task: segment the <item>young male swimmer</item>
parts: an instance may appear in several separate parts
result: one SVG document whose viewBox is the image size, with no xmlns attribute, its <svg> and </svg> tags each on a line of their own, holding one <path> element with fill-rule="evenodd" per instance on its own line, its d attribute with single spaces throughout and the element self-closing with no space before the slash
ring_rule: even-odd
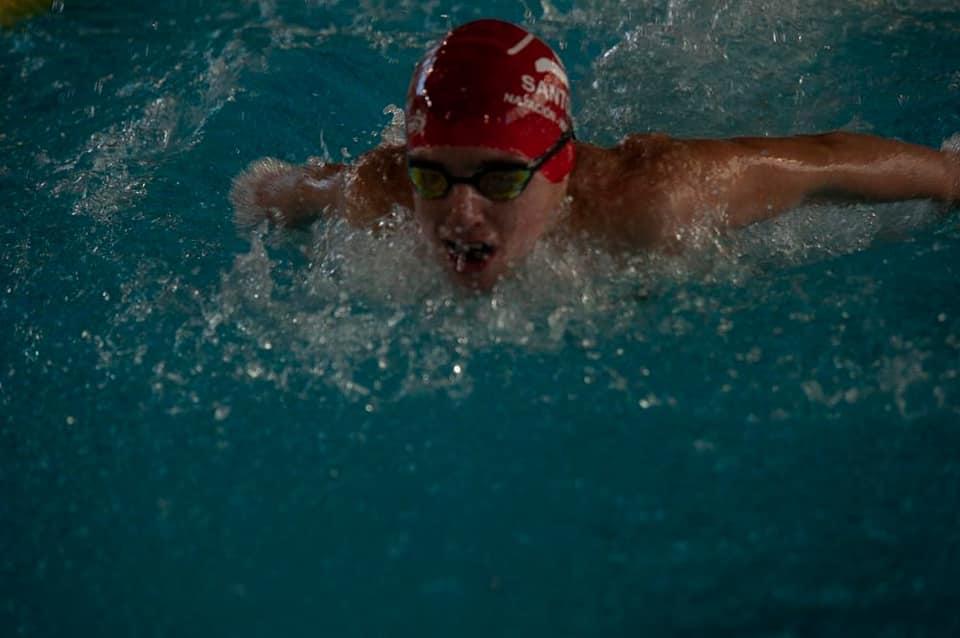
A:
<svg viewBox="0 0 960 638">
<path fill-rule="evenodd" d="M 235 180 L 231 197 L 241 219 L 267 219 L 286 226 L 304 225 L 322 214 L 340 214 L 353 224 L 373 226 L 396 205 L 411 209 L 422 236 L 455 282 L 487 290 L 521 261 L 547 232 L 573 237 L 585 234 L 616 248 L 660 247 L 675 241 L 685 226 L 738 227 L 771 217 L 800 203 L 822 199 L 874 201 L 931 198 L 951 205 L 960 201 L 960 143 L 942 151 L 866 135 L 839 132 L 781 138 L 752 137 L 717 140 L 678 140 L 662 134 L 630 135 L 614 148 L 603 148 L 575 139 L 570 111 L 569 82 L 562 63 L 548 45 L 518 26 L 497 20 L 480 20 L 458 27 L 427 52 L 414 71 L 406 102 L 406 146 L 383 146 L 366 153 L 352 165 L 334 164 L 295 166 L 269 159 L 258 161 Z"/>
</svg>

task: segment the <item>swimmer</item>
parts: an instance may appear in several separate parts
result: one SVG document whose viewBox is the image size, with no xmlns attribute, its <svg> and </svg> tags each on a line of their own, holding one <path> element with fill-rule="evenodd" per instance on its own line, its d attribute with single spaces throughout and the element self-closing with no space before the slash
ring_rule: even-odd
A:
<svg viewBox="0 0 960 638">
<path fill-rule="evenodd" d="M 675 248 L 686 228 L 700 225 L 717 229 L 742 226 L 767 219 L 800 204 L 821 201 L 886 201 L 921 198 L 937 200 L 950 207 L 960 200 L 960 138 L 954 137 L 940 150 L 867 135 L 843 132 L 776 138 L 676 139 L 663 134 L 632 134 L 610 149 L 576 139 L 571 115 L 569 81 L 562 62 L 547 44 L 518 26 L 489 18 L 453 28 L 416 66 L 406 99 L 406 145 L 384 145 L 368 152 L 352 164 L 325 163 L 297 166 L 267 158 L 254 163 L 234 181 L 231 196 L 239 222 L 269 221 L 288 227 L 303 226 L 324 215 L 341 215 L 354 225 L 373 227 L 398 205 L 411 211 L 425 243 L 454 280 L 471 288 L 490 289 L 530 252 L 548 234 L 567 240 L 588 236 L 615 249 Z"/>
</svg>

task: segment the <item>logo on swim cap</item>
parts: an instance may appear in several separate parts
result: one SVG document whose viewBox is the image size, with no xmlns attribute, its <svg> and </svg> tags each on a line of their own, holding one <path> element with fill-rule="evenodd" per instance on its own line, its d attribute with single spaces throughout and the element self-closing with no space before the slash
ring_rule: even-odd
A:
<svg viewBox="0 0 960 638">
<path fill-rule="evenodd" d="M 479 20 L 455 28 L 438 44 L 429 50 L 416 68 L 409 88 L 406 115 L 408 149 L 431 146 L 472 146 L 496 149 L 533 159 L 551 147 L 561 135 L 572 128 L 568 78 L 561 61 L 546 43 L 518 26 L 498 20 Z M 569 144 L 542 167 L 541 171 L 550 181 L 561 181 L 573 168 L 574 144 Z"/>
<path fill-rule="evenodd" d="M 407 136 L 418 136 L 422 134 L 426 125 L 426 115 L 421 109 L 413 113 L 408 114 L 406 120 Z"/>
<path fill-rule="evenodd" d="M 552 60 L 548 58 L 539 58 L 535 64 L 535 70 L 539 73 L 546 73 L 548 72 L 554 74 L 565 86 L 569 86 L 567 76 L 563 68 Z"/>
</svg>

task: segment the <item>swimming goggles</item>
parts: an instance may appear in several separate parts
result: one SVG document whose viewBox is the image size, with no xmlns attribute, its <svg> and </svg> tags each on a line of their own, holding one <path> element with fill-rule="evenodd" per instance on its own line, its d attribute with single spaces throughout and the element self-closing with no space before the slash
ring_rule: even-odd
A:
<svg viewBox="0 0 960 638">
<path fill-rule="evenodd" d="M 561 135 L 557 141 L 542 155 L 529 163 L 507 162 L 486 162 L 481 169 L 467 177 L 458 177 L 450 175 L 441 163 L 407 157 L 409 179 L 418 193 L 423 199 L 434 200 L 446 197 L 453 185 L 459 183 L 471 185 L 486 198 L 496 201 L 505 201 L 513 199 L 520 195 L 529 183 L 534 173 L 562 149 L 566 143 L 575 138 L 572 129 Z"/>
</svg>

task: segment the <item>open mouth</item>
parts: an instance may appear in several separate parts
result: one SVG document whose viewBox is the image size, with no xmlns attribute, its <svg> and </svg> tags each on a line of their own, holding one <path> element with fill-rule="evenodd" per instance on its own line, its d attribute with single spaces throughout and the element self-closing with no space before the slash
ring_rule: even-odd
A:
<svg viewBox="0 0 960 638">
<path fill-rule="evenodd" d="M 487 265 L 496 252 L 496 248 L 484 242 L 463 242 L 451 240 L 445 240 L 444 245 L 457 273 L 474 273 L 482 271 Z"/>
</svg>

